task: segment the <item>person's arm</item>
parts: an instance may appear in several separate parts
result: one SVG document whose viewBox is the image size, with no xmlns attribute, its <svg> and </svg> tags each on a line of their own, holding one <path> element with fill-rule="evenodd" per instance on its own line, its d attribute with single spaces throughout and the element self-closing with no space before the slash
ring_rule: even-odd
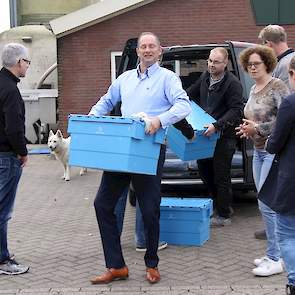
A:
<svg viewBox="0 0 295 295">
<path fill-rule="evenodd" d="M 277 88 L 272 90 L 270 95 L 273 95 L 273 106 L 274 110 L 278 110 L 283 99 L 289 95 L 289 91 L 287 87 L 282 81 L 278 80 L 277 84 Z M 256 124 L 255 128 L 258 135 L 263 136 L 261 137 L 266 137 L 270 135 L 274 126 L 276 120 L 276 116 L 271 116 L 271 119 L 262 123 Z"/>
<path fill-rule="evenodd" d="M 189 140 L 191 140 L 194 136 L 195 135 L 193 127 L 190 125 L 186 119 L 183 119 L 178 122 L 172 125 L 176 128 Z"/>
<path fill-rule="evenodd" d="M 100 98 L 96 104 L 92 107 L 89 113 L 89 115 L 98 116 L 106 115 L 107 114 L 113 110 L 113 109 L 121 99 L 120 92 L 120 81 L 122 77 L 123 74 L 115 80 L 111 85 L 108 90 L 106 94 Z"/>
<path fill-rule="evenodd" d="M 180 79 L 173 73 L 171 72 L 166 78 L 164 87 L 166 96 L 168 100 L 172 106 L 169 110 L 163 113 L 158 116 L 162 127 L 165 128 L 185 118 L 191 111 L 191 107 L 190 102 L 186 93 L 183 89 Z"/>
<path fill-rule="evenodd" d="M 238 121 L 240 121 L 243 115 L 243 91 L 241 83 L 237 80 L 233 80 L 230 84 L 226 92 L 225 91 L 226 102 L 228 109 L 224 114 L 223 116 L 219 118 L 216 122 L 212 123 L 216 130 L 221 130 L 227 127 L 228 126 L 233 126 L 237 125 Z"/>
<path fill-rule="evenodd" d="M 4 101 L 3 107 L 3 111 L 5 120 L 5 132 L 8 140 L 14 152 L 18 155 L 22 156 L 26 156 L 28 152 L 27 152 L 25 136 L 24 116 L 23 111 L 24 105 L 23 107 L 21 98 L 20 94 L 16 91 L 9 93 Z"/>
<path fill-rule="evenodd" d="M 279 154 L 284 147 L 295 124 L 295 114 L 294 116 L 295 109 L 293 105 L 287 99 L 282 102 L 277 114 L 277 117 L 274 129 L 271 134 L 267 141 L 266 148 L 267 151 L 272 154 Z"/>
</svg>

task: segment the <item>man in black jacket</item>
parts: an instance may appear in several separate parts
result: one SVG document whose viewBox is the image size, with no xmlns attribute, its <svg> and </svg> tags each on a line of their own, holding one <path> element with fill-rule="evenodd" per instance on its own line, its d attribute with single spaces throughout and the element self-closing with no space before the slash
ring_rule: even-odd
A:
<svg viewBox="0 0 295 295">
<path fill-rule="evenodd" d="M 29 267 L 18 264 L 8 250 L 7 243 L 7 227 L 8 221 L 11 217 L 17 188 L 22 171 L 22 167 L 27 163 L 27 152 L 25 138 L 25 109 L 23 101 L 17 85 L 20 77 L 25 77 L 26 72 L 30 64 L 28 57 L 28 51 L 23 45 L 15 43 L 10 43 L 5 46 L 2 53 L 2 61 L 3 67 L 0 72 L 0 175 L 0 267 L 0 274 L 16 275 L 24 273 L 28 271 Z"/>
<path fill-rule="evenodd" d="M 236 145 L 235 126 L 237 126 L 243 115 L 243 106 L 242 85 L 236 77 L 226 69 L 228 62 L 228 53 L 226 49 L 222 47 L 218 47 L 211 50 L 208 61 L 208 70 L 202 74 L 200 78 L 187 90 L 189 97 L 193 100 L 217 121 L 208 125 L 204 135 L 209 136 L 216 132 L 220 132 L 220 138 L 217 142 L 213 158 L 208 159 L 198 160 L 198 164 L 200 175 L 203 181 L 207 186 L 209 192 L 216 201 L 216 206 L 217 216 L 211 219 L 211 225 L 216 226 L 222 226 L 231 224 L 231 205 L 232 199 L 231 176 L 230 174 L 231 164 Z"/>
</svg>

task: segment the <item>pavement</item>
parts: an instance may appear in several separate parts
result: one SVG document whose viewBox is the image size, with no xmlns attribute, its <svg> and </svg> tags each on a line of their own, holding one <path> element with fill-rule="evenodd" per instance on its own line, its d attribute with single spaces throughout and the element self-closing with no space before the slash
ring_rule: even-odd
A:
<svg viewBox="0 0 295 295">
<path fill-rule="evenodd" d="M 141 294 L 160 295 L 205 295 L 251 294 L 260 295 L 268 294 L 277 295 L 285 294 L 286 273 L 264 278 L 255 277 L 251 272 L 253 265 L 253 259 L 264 255 L 266 242 L 253 239 L 253 232 L 262 227 L 255 199 L 246 200 L 242 199 L 234 204 L 235 214 L 231 226 L 211 229 L 210 240 L 200 247 L 169 245 L 165 250 L 159 251 L 161 280 L 157 285 L 151 285 L 145 281 L 145 270 L 143 254 L 135 251 L 134 243 L 135 209 L 128 204 L 126 210 L 122 240 L 122 244 L 125 260 L 129 268 L 130 276 L 128 280 L 115 282 L 105 285 L 91 285 L 89 279 L 105 270 L 104 257 L 93 205 L 93 201 L 100 181 L 101 172 L 97 170 L 89 170 L 87 175 L 79 176 L 79 168 L 72 168 L 72 181 L 66 182 L 61 179 L 62 171 L 61 164 L 50 156 L 45 154 L 29 156 L 29 161 L 23 172 L 16 199 L 14 215 L 9 224 L 9 249 L 20 263 L 30 265 L 30 271 L 26 274 L 15 276 L 0 275 L 0 295 L 24 294 L 53 295 L 91 295 L 98 294 L 137 295 Z"/>
</svg>

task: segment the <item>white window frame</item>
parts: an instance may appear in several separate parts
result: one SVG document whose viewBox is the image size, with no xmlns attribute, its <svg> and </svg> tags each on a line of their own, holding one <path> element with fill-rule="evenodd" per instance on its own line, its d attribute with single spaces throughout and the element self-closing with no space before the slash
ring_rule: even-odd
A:
<svg viewBox="0 0 295 295">
<path fill-rule="evenodd" d="M 114 81 L 116 78 L 116 57 L 118 56 L 122 56 L 123 51 L 115 51 L 111 52 L 111 82 L 115 82 Z"/>
</svg>

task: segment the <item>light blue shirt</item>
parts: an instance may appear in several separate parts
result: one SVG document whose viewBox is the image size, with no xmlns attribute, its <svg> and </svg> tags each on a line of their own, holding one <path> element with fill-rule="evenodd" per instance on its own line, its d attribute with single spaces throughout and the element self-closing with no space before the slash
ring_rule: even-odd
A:
<svg viewBox="0 0 295 295">
<path fill-rule="evenodd" d="M 190 101 L 186 93 L 183 89 L 179 77 L 173 72 L 167 69 L 160 67 L 157 62 L 151 66 L 142 74 L 140 73 L 139 66 L 135 69 L 125 72 L 121 75 L 112 83 L 107 92 L 92 108 L 88 115 L 100 116 L 108 114 L 120 100 L 121 102 L 121 112 L 123 117 L 129 117 L 140 112 L 144 112 L 150 117 L 159 117 L 162 127 L 165 128 L 173 124 L 186 117 L 191 111 Z"/>
</svg>

